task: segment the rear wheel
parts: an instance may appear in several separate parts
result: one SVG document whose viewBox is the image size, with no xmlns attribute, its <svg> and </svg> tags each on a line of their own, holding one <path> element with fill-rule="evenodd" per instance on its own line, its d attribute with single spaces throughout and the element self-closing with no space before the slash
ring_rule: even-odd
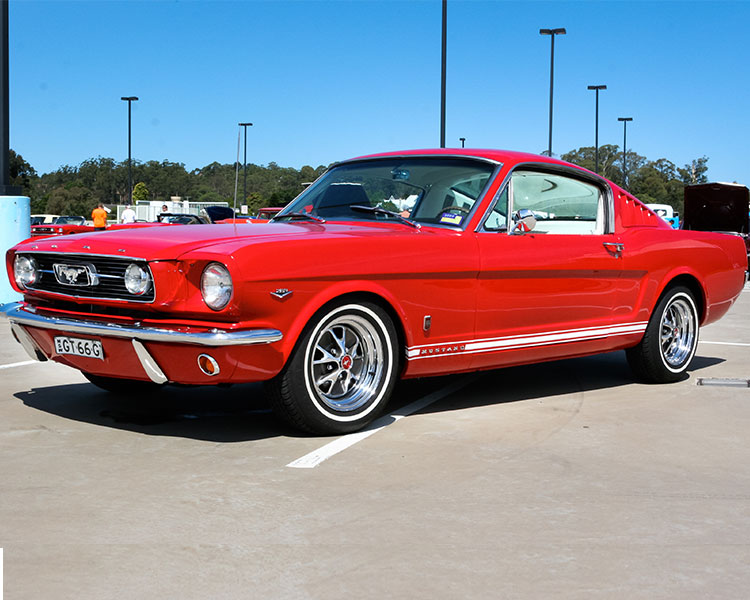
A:
<svg viewBox="0 0 750 600">
<path fill-rule="evenodd" d="M 661 298 L 652 314 L 642 341 L 636 346 L 626 351 L 628 361 L 633 371 L 641 380 L 651 383 L 666 383 L 681 380 L 693 357 L 697 347 L 699 332 L 698 314 L 693 293 L 687 288 L 679 286 L 669 289 Z"/>
<path fill-rule="evenodd" d="M 392 321 L 384 310 L 374 304 L 364 302 L 340 304 L 321 311 L 309 323 L 282 372 L 266 385 L 275 412 L 296 427 L 317 434 L 340 434 L 359 430 L 374 419 L 382 410 L 391 395 L 397 376 L 396 334 Z"/>
</svg>

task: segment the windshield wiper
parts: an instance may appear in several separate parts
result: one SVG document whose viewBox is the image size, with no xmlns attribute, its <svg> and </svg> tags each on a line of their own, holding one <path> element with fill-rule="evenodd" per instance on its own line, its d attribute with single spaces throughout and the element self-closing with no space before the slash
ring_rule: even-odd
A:
<svg viewBox="0 0 750 600">
<path fill-rule="evenodd" d="M 271 220 L 275 220 L 285 218 L 293 218 L 306 219 L 325 224 L 326 220 L 320 217 L 301 211 L 297 211 L 281 215 L 277 215 Z"/>
<path fill-rule="evenodd" d="M 386 215 L 392 217 L 401 222 L 417 229 L 421 229 L 421 225 L 397 213 L 378 206 L 373 207 L 373 206 L 352 205 L 348 208 L 356 212 L 366 212 L 368 213 Z"/>
</svg>

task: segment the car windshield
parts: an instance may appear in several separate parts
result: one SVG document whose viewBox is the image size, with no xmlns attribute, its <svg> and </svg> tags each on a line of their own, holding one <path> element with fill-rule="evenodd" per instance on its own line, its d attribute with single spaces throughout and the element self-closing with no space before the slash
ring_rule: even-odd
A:
<svg viewBox="0 0 750 600">
<path fill-rule="evenodd" d="M 365 220 L 397 220 L 405 218 L 418 223 L 462 227 L 481 196 L 497 165 L 471 158 L 426 157 L 414 158 L 395 157 L 359 161 L 338 165 L 329 171 L 276 216 L 274 220 L 299 219 L 307 217 L 336 221 Z"/>
</svg>

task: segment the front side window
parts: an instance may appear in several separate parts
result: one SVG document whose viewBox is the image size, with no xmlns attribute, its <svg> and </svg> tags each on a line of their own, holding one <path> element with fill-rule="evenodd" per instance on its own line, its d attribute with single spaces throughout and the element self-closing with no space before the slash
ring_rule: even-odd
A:
<svg viewBox="0 0 750 600">
<path fill-rule="evenodd" d="M 308 216 L 334 221 L 353 220 L 392 220 L 405 217 L 418 223 L 458 227 L 463 227 L 468 221 L 468 217 L 481 197 L 495 169 L 495 164 L 473 159 L 440 157 L 419 158 L 395 157 L 342 164 L 332 169 L 276 216 L 274 220 L 282 220 Z"/>
</svg>

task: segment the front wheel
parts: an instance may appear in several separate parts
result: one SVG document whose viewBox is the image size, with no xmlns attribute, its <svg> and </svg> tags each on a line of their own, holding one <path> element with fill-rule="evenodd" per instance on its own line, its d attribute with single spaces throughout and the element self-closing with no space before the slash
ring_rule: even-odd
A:
<svg viewBox="0 0 750 600">
<path fill-rule="evenodd" d="M 649 321 L 643 338 L 638 345 L 626 351 L 628 361 L 636 376 L 647 383 L 667 383 L 681 380 L 692 359 L 697 347 L 699 331 L 699 320 L 693 293 L 685 287 L 675 287 L 668 290 L 659 301 Z"/>
<path fill-rule="evenodd" d="M 296 427 L 315 434 L 341 434 L 359 430 L 374 419 L 382 410 L 391 395 L 397 376 L 398 358 L 395 327 L 387 313 L 378 306 L 367 302 L 339 304 L 319 312 L 309 323 L 282 372 L 267 384 L 270 400 L 276 413 Z"/>
</svg>

